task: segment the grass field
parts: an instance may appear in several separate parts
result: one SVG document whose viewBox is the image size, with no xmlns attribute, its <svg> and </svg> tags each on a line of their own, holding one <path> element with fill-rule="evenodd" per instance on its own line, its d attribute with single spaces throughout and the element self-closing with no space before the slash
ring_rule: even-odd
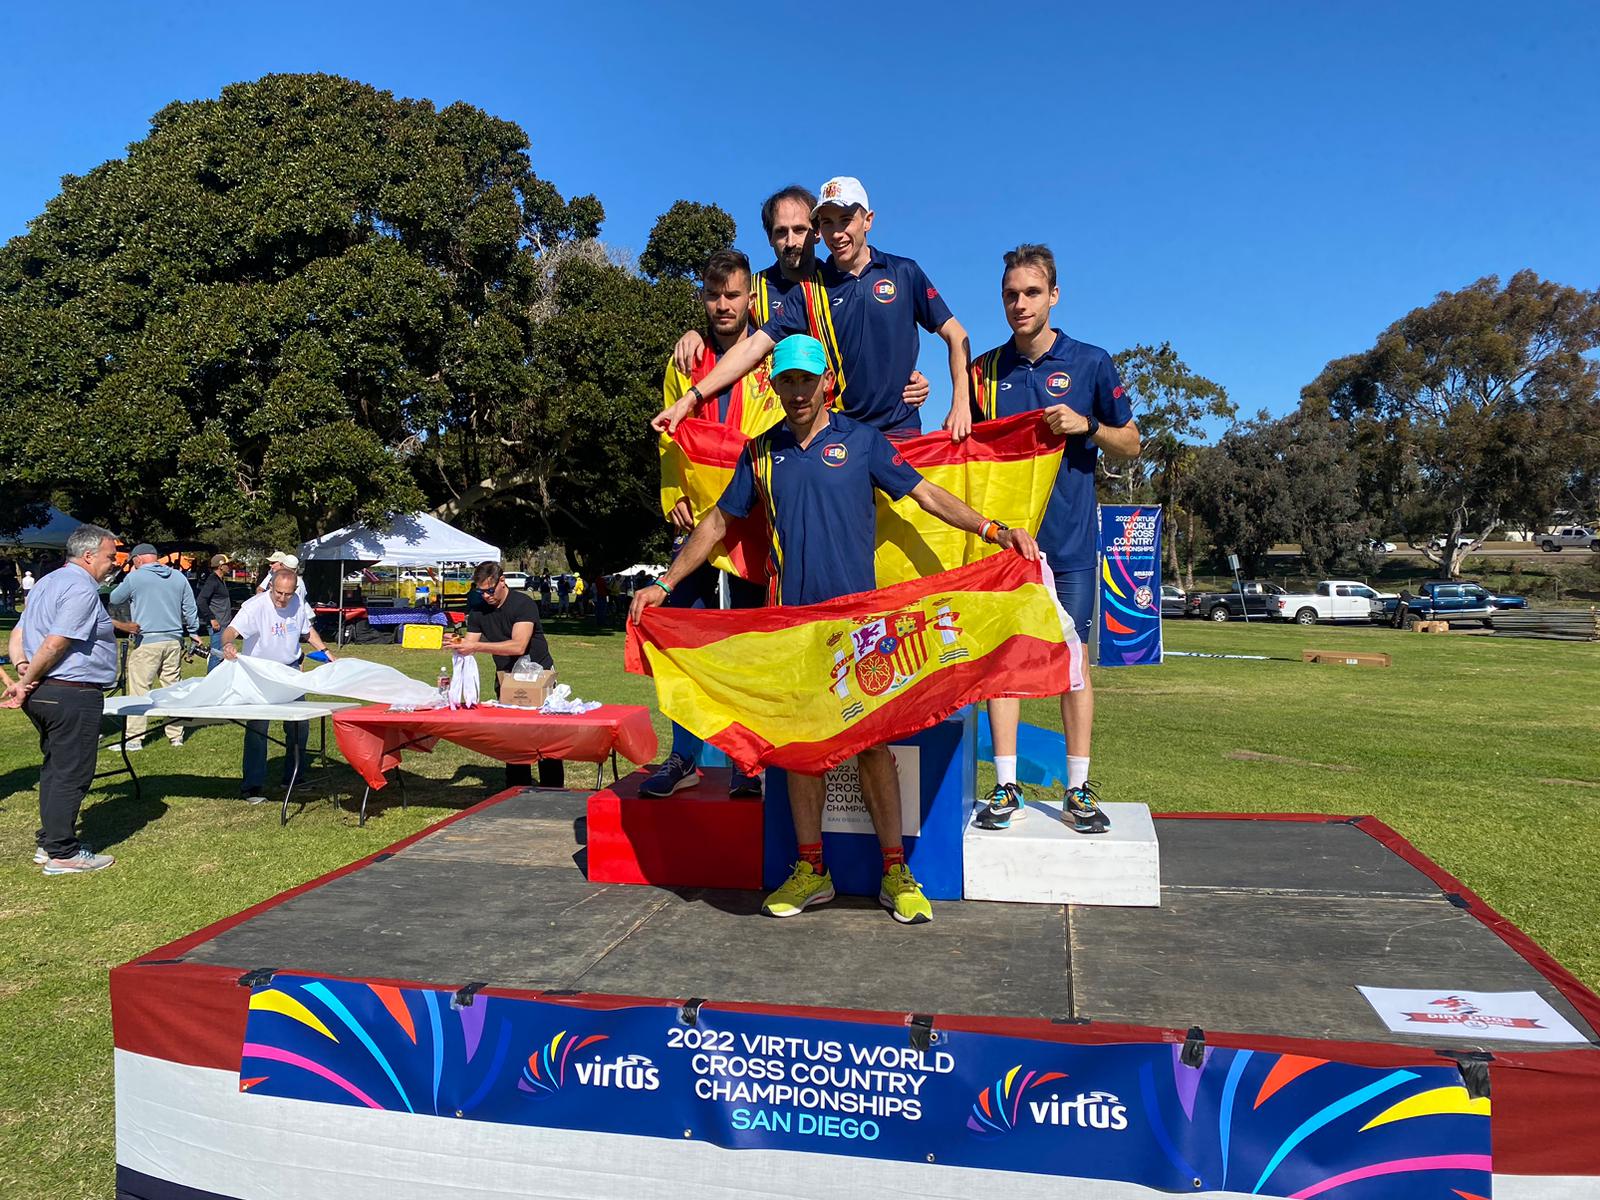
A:
<svg viewBox="0 0 1600 1200">
<path fill-rule="evenodd" d="M 1277 656 L 1266 662 L 1173 658 L 1160 667 L 1096 672 L 1098 711 L 1094 773 L 1110 799 L 1147 801 L 1156 810 L 1310 811 L 1376 815 L 1394 826 L 1536 938 L 1591 986 L 1600 986 L 1600 830 L 1600 645 L 1194 622 L 1168 622 L 1168 649 Z M 246 807 L 237 798 L 241 733 L 205 726 L 179 751 L 154 736 L 138 757 L 144 800 L 118 782 L 92 794 L 82 820 L 85 839 L 119 856 L 117 866 L 91 877 L 44 878 L 32 863 L 37 745 L 24 715 L 0 710 L 0 1197 L 106 1197 L 112 1193 L 113 1091 L 106 972 L 115 964 L 398 839 L 500 788 L 501 767 L 448 746 L 406 759 L 410 808 L 401 809 L 391 787 L 365 829 L 350 814 L 317 802 L 279 829 L 276 806 Z M 563 677 L 583 698 L 650 704 L 652 685 L 621 673 L 621 636 L 557 625 L 550 640 Z M 1390 670 L 1300 664 L 1305 647 L 1386 650 L 1395 656 Z M 364 647 L 363 654 L 431 680 L 438 654 Z M 1023 719 L 1049 725 L 1054 704 L 1025 703 Z M 353 774 L 340 769 L 346 811 L 360 798 Z M 573 786 L 592 784 L 591 768 L 574 763 L 567 776 Z"/>
</svg>

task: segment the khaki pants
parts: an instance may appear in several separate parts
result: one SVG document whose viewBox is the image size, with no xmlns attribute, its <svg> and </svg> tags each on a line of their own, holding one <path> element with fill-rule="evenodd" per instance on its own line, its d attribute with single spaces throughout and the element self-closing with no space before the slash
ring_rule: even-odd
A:
<svg viewBox="0 0 1600 1200">
<path fill-rule="evenodd" d="M 127 661 L 127 691 L 130 696 L 143 696 L 158 686 L 165 687 L 179 682 L 181 662 L 181 642 L 176 640 L 143 643 L 131 649 Z M 141 739 L 145 734 L 148 722 L 143 716 L 129 716 L 127 720 L 127 736 L 130 741 Z M 169 740 L 180 744 L 183 737 L 182 726 L 174 725 L 165 729 Z"/>
</svg>

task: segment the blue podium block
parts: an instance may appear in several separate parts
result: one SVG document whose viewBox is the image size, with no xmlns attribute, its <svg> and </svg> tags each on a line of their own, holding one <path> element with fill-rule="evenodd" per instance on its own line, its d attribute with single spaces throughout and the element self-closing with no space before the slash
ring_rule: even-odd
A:
<svg viewBox="0 0 1600 1200">
<path fill-rule="evenodd" d="M 901 778 L 902 834 L 908 863 L 929 899 L 956 900 L 963 895 L 963 836 L 976 785 L 976 726 L 973 708 L 968 708 L 903 742 L 891 744 Z M 823 824 L 824 857 L 838 893 L 877 896 L 883 871 L 879 844 L 860 794 L 855 762 L 851 760 L 829 773 Z M 765 772 L 764 879 L 768 889 L 785 880 L 796 858 L 796 844 L 785 772 L 773 769 Z"/>
</svg>

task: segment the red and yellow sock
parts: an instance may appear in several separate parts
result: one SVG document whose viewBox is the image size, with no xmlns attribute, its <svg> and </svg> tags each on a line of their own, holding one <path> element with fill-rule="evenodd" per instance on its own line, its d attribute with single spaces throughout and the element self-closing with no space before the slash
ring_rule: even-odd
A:
<svg viewBox="0 0 1600 1200">
<path fill-rule="evenodd" d="M 798 851 L 800 860 L 809 864 L 815 874 L 820 875 L 824 874 L 826 870 L 823 860 L 823 847 L 821 842 L 809 844 L 799 844 Z"/>
<path fill-rule="evenodd" d="M 904 866 L 906 861 L 903 844 L 892 847 L 886 847 L 882 849 L 883 870 L 886 875 L 894 866 Z"/>
</svg>

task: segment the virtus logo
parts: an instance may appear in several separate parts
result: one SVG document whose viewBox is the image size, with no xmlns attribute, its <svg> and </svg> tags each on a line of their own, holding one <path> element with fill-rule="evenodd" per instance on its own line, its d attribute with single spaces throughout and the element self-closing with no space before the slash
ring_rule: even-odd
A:
<svg viewBox="0 0 1600 1200">
<path fill-rule="evenodd" d="M 980 1092 L 972 1107 L 967 1123 L 968 1129 L 981 1137 L 992 1138 L 1011 1132 L 1021 1112 L 1023 1094 L 1032 1089 L 1067 1077 L 1065 1073 L 1057 1072 L 1040 1073 L 1032 1071 L 1024 1072 L 1019 1064 Z"/>
<path fill-rule="evenodd" d="M 1113 1131 L 1125 1130 L 1128 1126 L 1127 1109 L 1116 1095 L 1102 1091 L 1095 1091 L 1065 1100 L 1053 1092 L 1048 1100 L 1028 1102 L 1028 1109 L 1035 1123 Z"/>
<path fill-rule="evenodd" d="M 574 1072 L 579 1083 L 588 1086 L 614 1088 L 631 1091 L 654 1091 L 660 1087 L 659 1070 L 647 1056 L 635 1053 L 605 1061 L 597 1054 L 588 1062 L 574 1063 Z"/>
</svg>

